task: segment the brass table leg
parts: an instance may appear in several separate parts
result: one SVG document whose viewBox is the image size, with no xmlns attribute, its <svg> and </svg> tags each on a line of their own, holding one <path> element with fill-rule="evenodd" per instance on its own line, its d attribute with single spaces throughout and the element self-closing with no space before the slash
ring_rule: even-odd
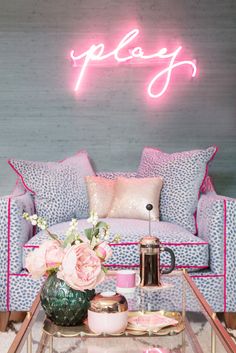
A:
<svg viewBox="0 0 236 353">
<path fill-rule="evenodd" d="M 216 334 L 213 328 L 211 328 L 211 353 L 216 353 Z M 214 313 L 213 312 L 212 319 L 214 320 L 216 318 L 216 314 Z"/>
<path fill-rule="evenodd" d="M 32 332 L 30 332 L 27 338 L 27 353 L 32 353 Z"/>
<path fill-rule="evenodd" d="M 53 353 L 53 336 L 50 336 L 49 339 L 49 353 Z"/>
<path fill-rule="evenodd" d="M 186 341 L 185 332 L 185 328 L 182 332 L 182 345 L 181 349 L 182 353 L 185 353 L 186 351 Z"/>
<path fill-rule="evenodd" d="M 31 330 L 27 338 L 27 353 L 32 353 L 32 333 Z M 29 312 L 27 312 L 27 317 L 30 321 L 31 315 L 31 313 Z"/>
</svg>

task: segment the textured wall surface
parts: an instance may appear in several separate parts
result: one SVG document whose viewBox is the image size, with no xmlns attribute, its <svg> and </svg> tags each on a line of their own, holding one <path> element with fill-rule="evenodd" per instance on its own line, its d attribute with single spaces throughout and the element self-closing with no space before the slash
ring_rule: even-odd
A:
<svg viewBox="0 0 236 353">
<path fill-rule="evenodd" d="M 232 0 L 129 0 L 66 0 L 32 0 L 10 1 L 0 0 L 0 194 L 6 194 L 11 191 L 15 178 L 5 160 L 10 157 L 37 160 L 57 160 L 73 154 L 81 148 L 87 149 L 98 170 L 136 170 L 143 145 L 154 146 L 169 152 L 206 147 L 212 144 L 219 145 L 219 152 L 211 168 L 218 193 L 236 197 L 236 40 L 236 1 Z M 199 73 L 196 79 L 191 80 L 187 74 L 177 70 L 173 77 L 173 82 L 164 98 L 154 101 L 147 99 L 146 86 L 149 78 L 159 69 L 154 65 L 105 65 L 92 67 L 86 79 L 80 97 L 74 94 L 75 71 L 68 60 L 70 49 L 84 50 L 93 42 L 104 41 L 110 50 L 126 32 L 137 26 L 140 30 L 140 37 L 133 45 L 143 45 L 150 53 L 161 47 L 175 48 L 181 43 L 183 47 L 183 57 L 197 60 Z"/>
</svg>

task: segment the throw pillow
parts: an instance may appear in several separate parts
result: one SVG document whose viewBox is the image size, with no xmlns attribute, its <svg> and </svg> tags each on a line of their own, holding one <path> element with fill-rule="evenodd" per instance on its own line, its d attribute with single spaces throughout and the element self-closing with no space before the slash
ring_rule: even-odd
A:
<svg viewBox="0 0 236 353">
<path fill-rule="evenodd" d="M 80 151 L 75 155 L 60 162 L 37 162 L 21 160 L 11 159 L 7 162 L 20 177 L 26 189 L 34 195 L 36 213 L 40 216 L 46 219 L 49 225 L 71 220 L 73 217 L 82 218 L 88 217 L 89 211 L 87 193 L 84 177 L 88 175 L 95 175 L 92 168 L 86 151 Z"/>
<path fill-rule="evenodd" d="M 159 202 L 160 192 L 162 187 L 163 181 L 162 177 L 146 178 L 142 178 L 144 179 L 118 177 L 115 184 L 115 193 L 110 212 L 108 214 L 109 217 L 118 218 L 134 218 L 148 220 L 149 216 L 149 213 L 146 208 L 146 204 L 152 204 L 153 208 L 150 214 L 151 220 L 159 220 Z"/>
<path fill-rule="evenodd" d="M 114 194 L 114 188 L 116 180 L 114 179 L 108 179 L 103 177 L 97 176 L 87 176 L 85 179 L 88 193 L 89 203 L 89 207 L 90 211 L 95 211 L 97 214 L 99 218 L 103 218 L 107 217 L 109 210 L 110 210 Z"/>
<path fill-rule="evenodd" d="M 154 148 L 148 147 L 144 148 L 138 170 L 137 176 L 142 178 L 145 177 L 153 177 L 157 175 L 162 176 L 165 182 L 161 192 L 160 205 L 160 219 L 164 221 L 175 223 L 182 226 L 191 232 L 196 234 L 197 230 L 195 220 L 195 216 L 199 195 L 199 191 L 204 180 L 207 174 L 208 166 L 208 162 L 213 159 L 217 151 L 217 147 L 213 146 L 203 150 L 198 150 L 188 151 L 170 154 L 166 153 Z"/>
</svg>

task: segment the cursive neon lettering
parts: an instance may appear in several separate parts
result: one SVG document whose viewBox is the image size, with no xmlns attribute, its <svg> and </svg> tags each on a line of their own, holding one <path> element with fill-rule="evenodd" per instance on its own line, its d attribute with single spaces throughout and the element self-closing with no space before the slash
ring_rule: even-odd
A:
<svg viewBox="0 0 236 353">
<path fill-rule="evenodd" d="M 162 48 L 153 54 L 145 55 L 144 50 L 138 46 L 131 49 L 127 47 L 139 34 L 139 29 L 134 29 L 123 37 L 115 49 L 111 52 L 105 53 L 105 45 L 102 43 L 96 45 L 94 44 L 85 52 L 75 57 L 75 52 L 73 49 L 70 54 L 74 67 L 82 66 L 81 67 L 75 86 L 75 91 L 79 91 L 79 89 L 88 67 L 91 62 L 100 62 L 112 57 L 114 58 L 116 62 L 120 63 L 129 61 L 130 62 L 137 61 L 137 64 L 147 60 L 152 60 L 152 64 L 155 58 L 160 59 L 157 61 L 163 60 L 167 61 L 167 67 L 159 72 L 153 77 L 148 85 L 147 91 L 149 96 L 152 98 L 159 98 L 166 92 L 170 83 L 173 70 L 182 65 L 189 65 L 192 69 L 192 77 L 196 76 L 197 69 L 194 61 L 189 60 L 177 61 L 177 58 L 182 49 L 181 45 L 172 52 L 168 52 L 167 48 Z M 129 54 L 128 56 L 121 56 L 120 50 L 126 48 Z M 158 82 L 162 77 L 162 86 L 157 89 Z M 80 64 L 83 59 L 82 65 Z"/>
</svg>

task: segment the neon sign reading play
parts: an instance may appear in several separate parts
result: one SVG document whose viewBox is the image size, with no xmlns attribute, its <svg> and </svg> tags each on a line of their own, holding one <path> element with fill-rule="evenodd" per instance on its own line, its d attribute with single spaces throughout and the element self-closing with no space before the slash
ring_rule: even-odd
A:
<svg viewBox="0 0 236 353">
<path fill-rule="evenodd" d="M 187 65 L 191 67 L 191 76 L 195 78 L 197 70 L 194 60 L 190 60 L 178 61 L 178 57 L 182 49 L 181 45 L 173 51 L 169 52 L 165 47 L 152 54 L 146 55 L 143 49 L 139 46 L 129 49 L 131 44 L 135 37 L 137 37 L 139 33 L 139 29 L 134 29 L 123 37 L 115 49 L 109 52 L 105 53 L 105 46 L 103 43 L 91 45 L 89 49 L 79 55 L 75 55 L 75 50 L 71 50 L 70 55 L 74 67 L 81 67 L 80 71 L 77 78 L 74 90 L 79 91 L 86 74 L 87 74 L 89 67 L 92 62 L 104 62 L 108 59 L 112 59 L 118 63 L 131 62 L 141 63 L 149 60 L 152 64 L 155 63 L 155 59 L 164 63 L 166 67 L 160 71 L 154 74 L 153 78 L 150 81 L 147 88 L 148 95 L 153 98 L 159 98 L 166 92 L 170 83 L 172 74 L 175 69 L 180 66 Z M 126 56 L 121 55 L 121 50 L 125 48 L 127 52 Z"/>
</svg>

